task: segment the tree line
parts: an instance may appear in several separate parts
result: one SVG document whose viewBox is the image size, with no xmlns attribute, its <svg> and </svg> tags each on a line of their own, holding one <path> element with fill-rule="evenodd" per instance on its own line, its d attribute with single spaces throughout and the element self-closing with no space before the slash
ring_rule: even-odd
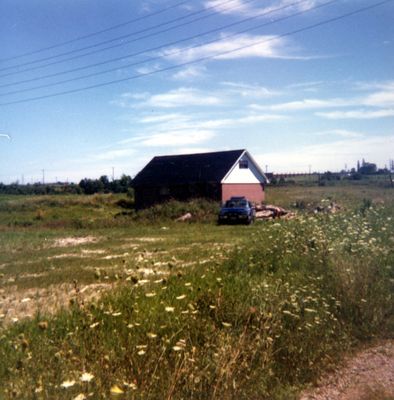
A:
<svg viewBox="0 0 394 400">
<path fill-rule="evenodd" d="M 0 183 L 0 194 L 18 195 L 39 195 L 62 194 L 84 194 L 107 193 L 130 193 L 132 190 L 131 186 L 132 178 L 127 175 L 123 175 L 118 179 L 110 180 L 105 174 L 98 179 L 83 178 L 78 184 L 74 183 L 69 183 L 61 182 L 42 184 L 44 183 L 24 184 L 17 183 L 6 184 Z"/>
</svg>

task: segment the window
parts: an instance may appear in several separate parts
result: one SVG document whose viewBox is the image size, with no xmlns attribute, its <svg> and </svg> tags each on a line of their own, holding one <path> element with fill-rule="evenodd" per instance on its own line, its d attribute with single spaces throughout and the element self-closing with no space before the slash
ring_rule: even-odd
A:
<svg viewBox="0 0 394 400">
<path fill-rule="evenodd" d="M 248 169 L 248 160 L 240 160 L 239 163 L 239 168 L 242 169 Z"/>
</svg>

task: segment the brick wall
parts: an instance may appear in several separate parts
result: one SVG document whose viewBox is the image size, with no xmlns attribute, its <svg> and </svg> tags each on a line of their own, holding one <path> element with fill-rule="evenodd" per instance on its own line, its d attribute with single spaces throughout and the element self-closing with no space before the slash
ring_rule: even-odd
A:
<svg viewBox="0 0 394 400">
<path fill-rule="evenodd" d="M 227 200 L 233 196 L 245 196 L 249 200 L 253 202 L 260 203 L 265 199 L 264 185 L 260 184 L 222 184 L 222 202 Z"/>
</svg>

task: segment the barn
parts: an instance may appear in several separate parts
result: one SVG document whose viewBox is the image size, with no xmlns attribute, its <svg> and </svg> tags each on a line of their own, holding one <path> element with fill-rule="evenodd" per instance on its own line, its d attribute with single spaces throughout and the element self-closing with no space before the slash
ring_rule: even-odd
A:
<svg viewBox="0 0 394 400">
<path fill-rule="evenodd" d="M 206 198 L 223 202 L 233 196 L 245 196 L 252 201 L 258 203 L 263 202 L 265 195 L 265 185 L 268 181 L 265 175 L 246 149 L 195 154 L 159 156 L 153 158 L 135 177 L 132 183 L 135 193 L 135 204 L 138 209 L 144 208 L 173 199 L 184 201 L 193 198 Z"/>
</svg>

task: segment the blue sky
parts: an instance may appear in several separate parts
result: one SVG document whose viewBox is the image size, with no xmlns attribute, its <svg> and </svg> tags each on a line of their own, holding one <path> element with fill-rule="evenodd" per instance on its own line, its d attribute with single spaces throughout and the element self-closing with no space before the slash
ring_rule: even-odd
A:
<svg viewBox="0 0 394 400">
<path fill-rule="evenodd" d="M 45 169 L 45 181 L 78 181 L 83 178 L 124 173 L 133 176 L 155 155 L 247 148 L 264 169 L 277 172 L 325 171 L 352 167 L 363 158 L 384 167 L 394 156 L 394 0 L 349 16 L 352 12 L 376 5 L 380 0 L 226 0 L 134 0 L 70 0 L 1 0 L 0 8 L 0 182 L 39 182 Z"/>
</svg>

